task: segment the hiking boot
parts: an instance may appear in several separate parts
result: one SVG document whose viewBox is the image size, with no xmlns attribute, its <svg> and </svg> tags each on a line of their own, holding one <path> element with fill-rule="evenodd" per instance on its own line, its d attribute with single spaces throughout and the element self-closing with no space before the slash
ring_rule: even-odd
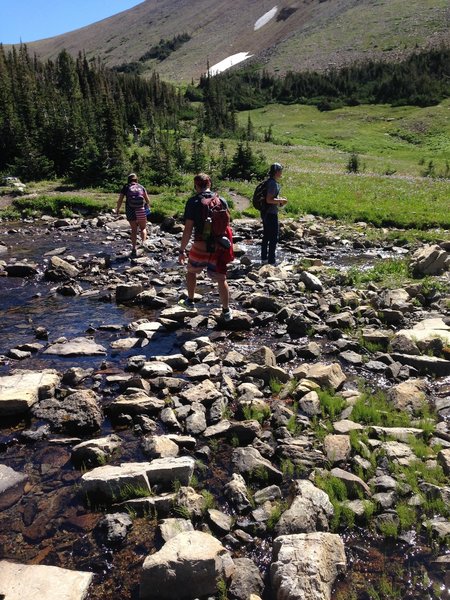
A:
<svg viewBox="0 0 450 600">
<path fill-rule="evenodd" d="M 137 258 L 137 252 L 136 248 L 133 248 L 130 255 L 131 258 Z"/>
<path fill-rule="evenodd" d="M 228 309 L 222 309 L 222 311 L 221 315 L 224 321 L 227 322 L 231 321 L 232 319 L 232 312 L 230 308 L 226 308 Z"/>
<path fill-rule="evenodd" d="M 194 301 L 188 298 L 182 298 L 177 304 L 193 312 L 196 312 L 197 310 L 195 306 Z"/>
</svg>

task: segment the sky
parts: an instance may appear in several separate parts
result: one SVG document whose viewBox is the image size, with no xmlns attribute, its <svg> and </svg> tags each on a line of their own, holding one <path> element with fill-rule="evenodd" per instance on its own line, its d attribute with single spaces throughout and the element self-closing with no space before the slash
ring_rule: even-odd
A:
<svg viewBox="0 0 450 600">
<path fill-rule="evenodd" d="M 77 29 L 118 13 L 140 4 L 142 0 L 0 0 L 0 42 L 4 44 L 17 44 L 21 42 L 25 43 L 51 37 Z"/>
</svg>

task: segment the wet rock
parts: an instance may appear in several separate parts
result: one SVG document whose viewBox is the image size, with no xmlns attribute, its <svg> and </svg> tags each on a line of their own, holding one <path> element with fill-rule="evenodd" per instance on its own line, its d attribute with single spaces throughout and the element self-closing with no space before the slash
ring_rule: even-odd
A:
<svg viewBox="0 0 450 600">
<path fill-rule="evenodd" d="M 187 519 L 179 518 L 170 518 L 168 519 L 164 519 L 159 522 L 158 526 L 162 539 L 166 542 L 177 535 L 181 533 L 191 531 L 195 531 L 191 521 Z"/>
<path fill-rule="evenodd" d="M 14 504 L 21 498 L 24 491 L 24 486 L 29 477 L 25 474 L 22 474 L 7 466 L 0 463 L 0 511 L 10 507 Z"/>
<path fill-rule="evenodd" d="M 283 308 L 283 303 L 271 296 L 261 295 L 256 295 L 251 297 L 251 306 L 259 312 L 265 312 L 276 313 Z"/>
<path fill-rule="evenodd" d="M 84 337 L 80 337 L 62 342 L 52 344 L 43 352 L 46 354 L 64 356 L 94 356 L 107 354 L 106 349 L 92 339 Z"/>
<path fill-rule="evenodd" d="M 38 400 L 48 398 L 54 394 L 56 386 L 59 385 L 60 377 L 55 370 L 48 369 L 40 372 L 18 370 L 12 375 L 0 377 L 0 416 L 8 416 L 22 414 L 31 408 Z"/>
<path fill-rule="evenodd" d="M 236 448 L 232 454 L 232 463 L 234 468 L 241 474 L 245 475 L 249 478 L 265 480 L 274 483 L 278 483 L 282 481 L 282 473 L 272 465 L 272 463 L 266 459 L 253 447 L 247 447 L 245 448 Z"/>
<path fill-rule="evenodd" d="M 265 586 L 258 568 L 254 562 L 248 558 L 234 558 L 235 571 L 232 575 L 230 584 L 228 588 L 228 595 L 233 600 L 255 600 L 255 595 L 261 595 Z"/>
<path fill-rule="evenodd" d="M 181 400 L 188 403 L 200 402 L 206 406 L 210 406 L 215 401 L 221 398 L 222 394 L 217 388 L 211 380 L 207 379 L 196 385 L 182 391 L 180 395 Z"/>
<path fill-rule="evenodd" d="M 0 564 L 0 597 L 10 600 L 26 599 L 31 600 L 43 600 L 43 590 L 45 590 L 45 600 L 82 600 L 87 597 L 88 590 L 94 576 L 93 573 L 69 570 L 54 566 L 40 565 L 28 565 L 2 560 Z"/>
<path fill-rule="evenodd" d="M 52 281 L 58 281 L 70 279 L 74 279 L 79 276 L 79 271 L 76 267 L 65 260 L 56 255 L 55 255 L 50 258 L 50 263 L 48 267 L 45 272 L 45 279 Z"/>
<path fill-rule="evenodd" d="M 127 351 L 133 348 L 139 348 L 144 347 L 148 344 L 149 340 L 147 338 L 139 337 L 126 337 L 128 338 L 123 338 L 112 341 L 110 345 L 111 349 L 115 351 Z"/>
<path fill-rule="evenodd" d="M 99 521 L 96 530 L 105 543 L 111 545 L 119 545 L 125 541 L 129 531 L 132 528 L 133 524 L 131 517 L 126 513 L 113 513 L 107 515 Z"/>
<path fill-rule="evenodd" d="M 52 429 L 65 432 L 71 434 L 94 431 L 100 428 L 103 420 L 103 415 L 98 396 L 91 390 L 80 390 L 69 395 L 62 400 L 54 398 L 40 401 L 39 405 L 33 407 L 33 413 L 35 417 L 43 419 L 49 422 Z"/>
<path fill-rule="evenodd" d="M 346 560 L 344 546 L 341 537 L 335 534 L 315 532 L 311 533 L 281 536 L 275 539 L 273 545 L 273 560 L 270 570 L 272 586 L 278 599 L 288 600 L 330 600 L 332 587 L 337 576 L 346 570 Z"/>
<path fill-rule="evenodd" d="M 210 535 L 199 531 L 181 533 L 171 539 L 157 552 L 147 557 L 144 562 L 142 569 L 140 585 L 140 600 L 180 600 L 180 589 L 184 598 L 194 598 L 210 594 L 214 595 L 217 591 L 217 581 L 221 579 L 228 580 L 234 570 L 234 565 L 230 556 L 220 542 Z"/>
<path fill-rule="evenodd" d="M 4 268 L 7 273 L 9 277 L 32 277 L 38 274 L 38 265 L 34 263 L 17 262 L 15 263 L 7 264 Z"/>
<path fill-rule="evenodd" d="M 115 297 L 117 303 L 127 302 L 132 300 L 136 298 L 143 290 L 142 284 L 138 283 L 130 283 L 126 284 L 123 284 L 116 286 Z"/>
<path fill-rule="evenodd" d="M 96 466 L 103 465 L 112 455 L 116 451 L 121 447 L 122 441 L 117 435 L 112 434 L 112 435 L 82 442 L 72 448 L 72 460 L 77 464 L 84 465 L 89 468 Z"/>
<path fill-rule="evenodd" d="M 113 417 L 116 417 L 120 414 L 128 414 L 130 415 L 145 414 L 151 415 L 156 413 L 166 406 L 164 400 L 148 395 L 142 390 L 129 389 L 126 394 L 118 396 L 109 406 L 108 410 Z"/>
<path fill-rule="evenodd" d="M 70 283 L 66 283 L 68 284 L 61 285 L 56 289 L 57 293 L 58 293 L 63 296 L 72 297 L 78 296 L 82 294 L 83 292 L 83 288 L 78 284 Z"/>
<path fill-rule="evenodd" d="M 69 386 L 75 386 L 82 382 L 85 379 L 89 377 L 93 374 L 93 369 L 83 369 L 79 367 L 72 367 L 66 371 L 63 375 L 62 380 L 63 383 Z"/>
<path fill-rule="evenodd" d="M 140 375 L 145 378 L 152 379 L 158 377 L 164 377 L 169 376 L 173 374 L 173 370 L 171 366 L 163 362 L 157 361 L 151 361 L 149 362 L 145 362 L 140 369 Z"/>
<path fill-rule="evenodd" d="M 35 335 L 37 339 L 43 340 L 47 340 L 48 338 L 48 332 L 46 328 L 41 326 L 35 328 Z"/>
<path fill-rule="evenodd" d="M 276 360 L 274 352 L 266 346 L 263 346 L 250 353 L 248 358 L 249 362 L 255 363 L 259 365 L 270 366 L 276 366 Z"/>
<path fill-rule="evenodd" d="M 27 352 L 14 348 L 12 349 L 11 349 L 7 352 L 7 356 L 15 360 L 22 360 L 31 357 L 31 352 Z"/>
</svg>

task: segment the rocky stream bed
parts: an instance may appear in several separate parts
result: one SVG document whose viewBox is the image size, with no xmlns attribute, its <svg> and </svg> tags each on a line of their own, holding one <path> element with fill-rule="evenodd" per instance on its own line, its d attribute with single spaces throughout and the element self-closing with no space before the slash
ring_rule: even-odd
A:
<svg viewBox="0 0 450 600">
<path fill-rule="evenodd" d="M 185 291 L 184 270 L 175 263 L 182 227 L 171 218 L 153 228 L 148 246 L 130 261 L 127 221 L 107 215 L 92 218 L 44 218 L 0 225 L 0 598 L 36 600 L 187 600 L 212 598 L 242 600 L 383 600 L 389 598 L 431 600 L 450 597 L 450 486 L 450 310 L 449 295 L 450 241 L 429 245 L 386 242 L 369 235 L 365 223 L 351 226 L 310 216 L 283 222 L 278 266 L 260 266 L 258 259 L 259 224 L 251 219 L 234 222 L 236 259 L 228 271 L 234 319 L 222 322 L 216 287 L 205 278 L 199 281 L 196 313 L 176 304 Z M 349 266 L 363 270 L 392 259 L 410 260 L 415 275 L 400 287 L 368 281 L 359 288 L 350 284 Z"/>
</svg>

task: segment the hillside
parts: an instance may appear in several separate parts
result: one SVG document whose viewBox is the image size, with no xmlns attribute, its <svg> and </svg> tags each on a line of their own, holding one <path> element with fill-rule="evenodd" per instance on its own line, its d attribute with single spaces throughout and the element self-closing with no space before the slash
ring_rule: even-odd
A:
<svg viewBox="0 0 450 600">
<path fill-rule="evenodd" d="M 449 42 L 448 26 L 450 21 L 450 10 L 447 0 L 313 0 L 283 0 L 276 5 L 273 0 L 237 0 L 226 3 L 217 3 L 212 0 L 146 0 L 135 7 L 109 18 L 72 32 L 28 44 L 29 50 L 42 58 L 52 58 L 65 47 L 73 56 L 84 50 L 88 58 L 100 56 L 109 67 L 137 62 L 145 74 L 155 69 L 166 79 L 177 82 L 189 82 L 192 78 L 197 79 L 206 69 L 207 61 L 212 66 L 235 54 L 246 53 L 272 71 L 283 73 L 288 70 L 325 69 L 331 65 L 341 65 L 365 58 L 382 58 L 396 60 L 419 48 L 426 48 Z M 169 40 L 186 33 L 187 40 L 182 43 L 163 60 L 152 59 L 138 60 L 162 39 Z"/>
</svg>

